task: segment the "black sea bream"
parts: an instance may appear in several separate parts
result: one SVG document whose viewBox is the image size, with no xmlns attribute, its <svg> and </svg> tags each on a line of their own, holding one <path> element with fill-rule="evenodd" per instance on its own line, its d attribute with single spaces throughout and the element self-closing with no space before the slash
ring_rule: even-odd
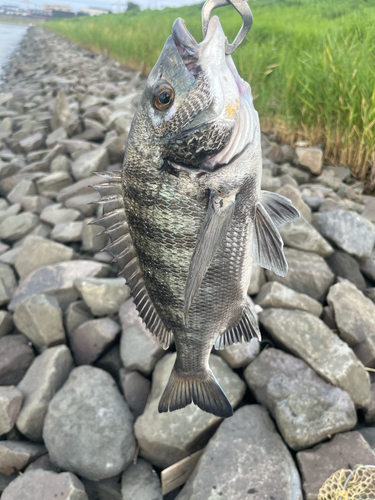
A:
<svg viewBox="0 0 375 500">
<path fill-rule="evenodd" d="M 256 321 L 248 304 L 247 291 L 251 275 L 252 260 L 282 276 L 287 273 L 287 265 L 283 252 L 283 243 L 276 226 L 296 219 L 300 215 L 287 199 L 277 194 L 260 191 L 262 164 L 259 119 L 253 105 L 250 86 L 240 78 L 230 55 L 225 54 L 226 39 L 217 16 L 210 19 L 205 40 L 198 44 L 188 31 L 181 19 L 177 19 L 155 66 L 150 74 L 129 134 L 122 172 L 104 174 L 108 181 L 96 188 L 101 192 L 104 215 L 94 223 L 102 225 L 112 241 L 108 248 L 118 262 L 123 276 L 131 290 L 138 312 L 149 330 L 168 348 L 173 336 L 177 353 L 176 363 L 159 405 L 159 412 L 174 411 L 193 402 L 206 411 L 225 418 L 233 414 L 232 407 L 209 367 L 209 356 L 213 346 L 219 349 L 260 336 Z"/>
</svg>

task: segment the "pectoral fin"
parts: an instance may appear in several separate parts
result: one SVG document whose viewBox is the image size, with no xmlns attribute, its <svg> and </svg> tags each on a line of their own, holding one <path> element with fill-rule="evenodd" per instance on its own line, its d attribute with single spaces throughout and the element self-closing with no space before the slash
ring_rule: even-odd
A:
<svg viewBox="0 0 375 500">
<path fill-rule="evenodd" d="M 225 198 L 220 198 L 216 193 L 212 192 L 210 194 L 206 216 L 199 234 L 197 242 L 190 264 L 188 277 L 185 290 L 185 294 L 184 313 L 186 322 L 192 302 L 215 255 L 227 232 L 233 215 L 235 204 L 235 197 Z"/>
<path fill-rule="evenodd" d="M 293 205 L 289 199 L 283 196 L 273 192 L 265 191 L 261 191 L 261 202 L 271 218 L 276 227 L 286 223 L 291 222 L 301 217 L 300 213 Z"/>
<path fill-rule="evenodd" d="M 288 268 L 286 260 L 283 251 L 283 241 L 277 229 L 270 216 L 262 204 L 259 201 L 256 205 L 256 211 L 254 223 L 253 240 L 253 259 L 262 267 L 274 272 L 280 276 L 285 276 Z"/>
</svg>

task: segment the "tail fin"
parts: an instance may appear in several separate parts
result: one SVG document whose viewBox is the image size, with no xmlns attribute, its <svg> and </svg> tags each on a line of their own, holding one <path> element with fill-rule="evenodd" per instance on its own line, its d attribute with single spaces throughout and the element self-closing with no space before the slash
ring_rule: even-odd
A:
<svg viewBox="0 0 375 500">
<path fill-rule="evenodd" d="M 173 411 L 183 408 L 193 402 L 201 409 L 217 416 L 226 418 L 233 415 L 233 409 L 230 403 L 211 370 L 209 369 L 203 372 L 190 375 L 182 374 L 173 368 L 169 381 L 160 400 L 158 408 L 160 413 L 169 411 Z"/>
</svg>

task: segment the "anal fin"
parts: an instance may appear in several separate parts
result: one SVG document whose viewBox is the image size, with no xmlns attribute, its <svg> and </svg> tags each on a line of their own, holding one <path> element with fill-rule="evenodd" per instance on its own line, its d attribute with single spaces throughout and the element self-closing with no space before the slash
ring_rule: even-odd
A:
<svg viewBox="0 0 375 500">
<path fill-rule="evenodd" d="M 252 338 L 257 338 L 260 342 L 261 336 L 257 321 L 249 305 L 247 305 L 244 310 L 241 318 L 238 324 L 234 327 L 228 329 L 218 336 L 215 343 L 215 349 L 222 350 L 226 347 L 235 344 L 243 342 L 250 342 Z"/>
</svg>

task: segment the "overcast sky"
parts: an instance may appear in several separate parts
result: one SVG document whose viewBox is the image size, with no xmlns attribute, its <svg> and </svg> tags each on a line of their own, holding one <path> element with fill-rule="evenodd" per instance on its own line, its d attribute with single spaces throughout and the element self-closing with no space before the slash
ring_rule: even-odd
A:
<svg viewBox="0 0 375 500">
<path fill-rule="evenodd" d="M 109 9 L 115 12 L 124 11 L 126 8 L 127 0 L 72 0 L 60 1 L 48 0 L 45 2 L 38 0 L 31 0 L 27 1 L 23 0 L 0 0 L 0 5 L 12 5 L 24 8 L 43 9 L 43 3 L 49 3 L 69 5 L 73 11 L 77 11 L 85 7 L 95 7 Z M 185 5 L 199 3 L 199 0 L 132 0 L 141 6 L 141 8 L 160 8 Z"/>
</svg>

